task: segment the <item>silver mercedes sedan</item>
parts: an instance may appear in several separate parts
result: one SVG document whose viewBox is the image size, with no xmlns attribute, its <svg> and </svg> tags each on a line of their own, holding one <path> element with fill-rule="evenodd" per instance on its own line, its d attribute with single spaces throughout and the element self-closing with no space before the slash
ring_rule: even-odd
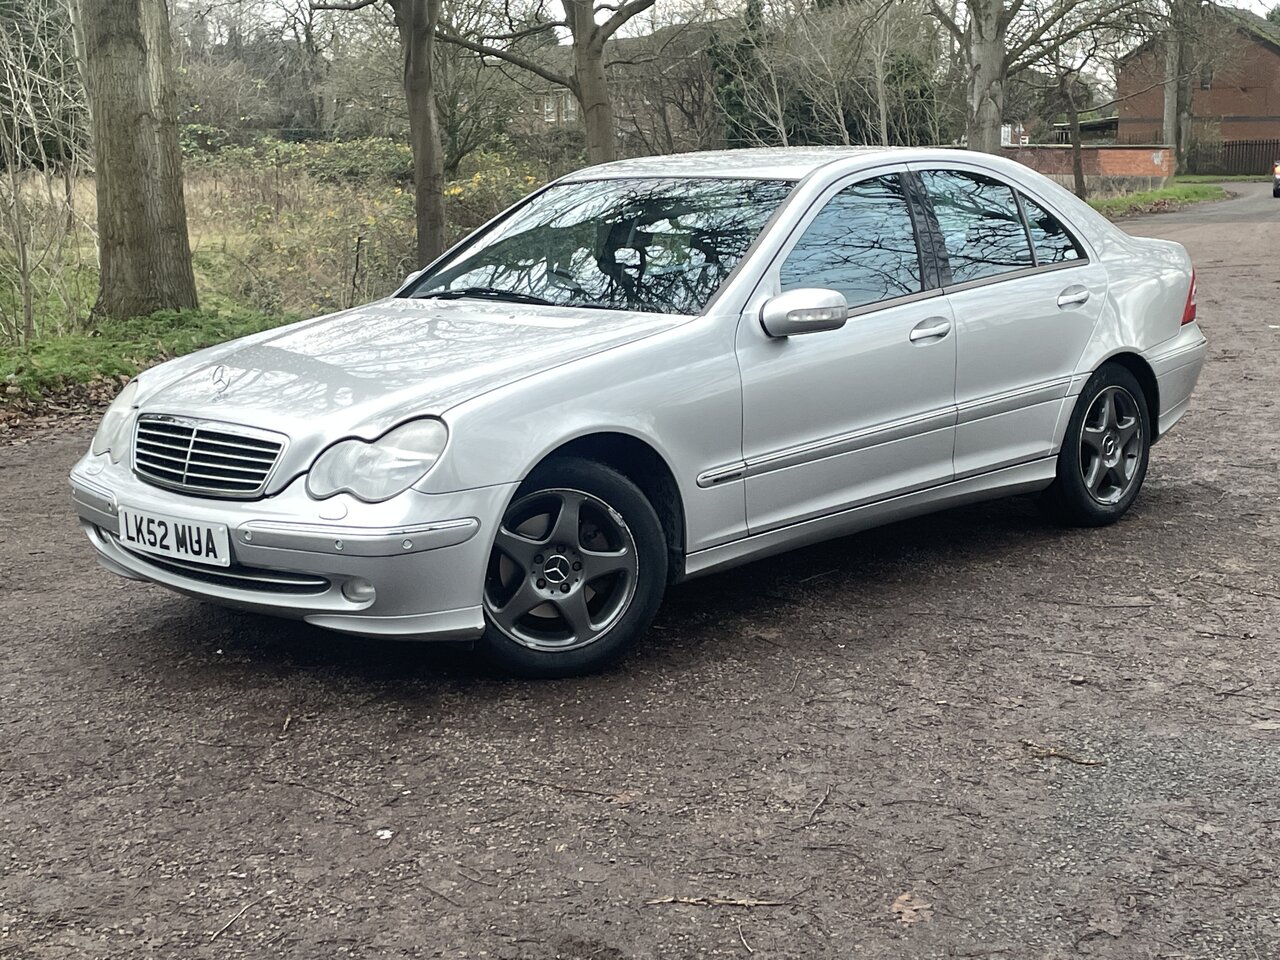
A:
<svg viewBox="0 0 1280 960">
<path fill-rule="evenodd" d="M 956 504 L 1031 492 L 1063 523 L 1096 526 L 1119 520 L 1140 492 L 1151 446 L 1184 415 L 1205 356 L 1190 260 L 1180 244 L 1129 237 L 1052 181 L 1001 157 L 938 149 L 770 149 L 633 159 L 582 170 L 542 188 L 480 229 L 382 301 L 224 344 L 147 370 L 120 392 L 71 478 L 75 508 L 100 561 L 111 571 L 218 603 L 366 636 L 472 641 L 507 671 L 543 676 L 579 674 L 612 662 L 648 628 L 668 584 L 796 547 Z"/>
</svg>

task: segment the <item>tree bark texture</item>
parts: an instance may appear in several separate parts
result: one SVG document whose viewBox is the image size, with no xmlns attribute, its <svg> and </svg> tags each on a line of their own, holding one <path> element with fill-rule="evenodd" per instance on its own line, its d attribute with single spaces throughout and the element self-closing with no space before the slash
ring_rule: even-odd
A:
<svg viewBox="0 0 1280 960">
<path fill-rule="evenodd" d="M 1184 172 L 1193 133 L 1191 103 L 1193 93 L 1191 76 L 1195 58 L 1193 47 L 1199 15 L 1198 0 L 1171 0 L 1163 41 L 1165 61 L 1163 95 L 1162 139 L 1170 146 L 1173 156 L 1175 174 Z"/>
<path fill-rule="evenodd" d="M 1084 171 L 1082 144 L 1082 134 L 1079 113 L 1073 94 L 1068 93 L 1068 110 L 1072 156 L 1072 164 L 1074 187 L 1074 191 L 1079 198 L 1083 200 L 1087 199 L 1087 183 Z"/>
<path fill-rule="evenodd" d="M 445 225 L 443 152 L 435 101 L 435 86 L 432 61 L 441 0 L 395 0 L 394 9 L 404 60 L 403 80 L 409 116 L 410 138 L 414 165 L 415 213 L 418 266 L 426 266 L 445 250 Z"/>
<path fill-rule="evenodd" d="M 613 105 L 604 63 L 605 35 L 595 21 L 595 7 L 591 0 L 564 0 L 569 28 L 573 38 L 574 69 L 572 90 L 582 111 L 586 137 L 588 159 L 590 163 L 608 162 L 617 159 L 617 146 Z"/>
<path fill-rule="evenodd" d="M 1164 42 L 1164 78 L 1163 89 L 1162 139 L 1165 144 L 1170 146 L 1175 156 L 1175 169 L 1171 172 L 1176 173 L 1176 145 L 1178 141 L 1178 78 L 1180 74 L 1180 44 L 1174 36 L 1167 36 Z"/>
<path fill-rule="evenodd" d="M 100 270 L 99 296 L 93 314 L 117 317 L 144 315 L 161 309 L 196 308 L 197 300 L 187 228 L 175 100 L 168 15 L 164 0 L 80 0 L 85 80 L 93 122 Z"/>
<path fill-rule="evenodd" d="M 1006 63 L 1004 6 L 1000 0 L 972 0 L 969 6 L 968 36 L 966 42 L 969 65 L 967 136 L 969 150 L 997 153 L 1001 146 L 1001 135 L 1007 67 Z"/>
</svg>

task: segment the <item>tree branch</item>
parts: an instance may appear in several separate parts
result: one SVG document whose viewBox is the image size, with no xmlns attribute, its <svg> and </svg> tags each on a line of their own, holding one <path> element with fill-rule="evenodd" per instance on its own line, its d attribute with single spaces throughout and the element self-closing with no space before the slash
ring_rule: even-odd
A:
<svg viewBox="0 0 1280 960">
<path fill-rule="evenodd" d="M 513 41 L 560 27 L 567 27 L 567 23 L 561 19 L 560 21 L 543 21 L 528 28 L 503 34 L 484 34 L 483 38 L 487 41 Z"/>
<path fill-rule="evenodd" d="M 1057 0 L 1048 17 L 1029 32 L 1022 42 L 1011 48 L 1006 55 L 1006 70 L 1011 73 L 1025 67 L 1076 38 L 1107 23 L 1111 18 L 1125 9 L 1135 5 L 1135 0 L 1119 0 L 1082 23 L 1056 36 L 1033 57 L 1025 58 L 1029 51 L 1038 44 L 1074 10 L 1080 5 L 1074 0 Z"/>
<path fill-rule="evenodd" d="M 933 14 L 952 35 L 957 39 L 963 39 L 964 33 L 957 23 L 941 6 L 936 0 L 930 0 L 929 5 Z"/>
<path fill-rule="evenodd" d="M 657 0 L 627 0 L 618 5 L 612 14 L 604 24 L 599 27 L 599 34 L 601 41 L 607 40 L 630 19 L 654 5 Z"/>
<path fill-rule="evenodd" d="M 435 36 L 440 40 L 469 50 L 482 56 L 494 57 L 541 77 L 554 85 L 562 86 L 576 93 L 576 86 L 572 78 L 555 72 L 527 58 L 513 52 L 468 39 L 460 35 L 451 33 L 437 26 Z"/>
<path fill-rule="evenodd" d="M 317 11 L 356 11 L 373 5 L 380 0 L 352 0 L 348 3 L 338 2 L 317 2 L 313 1 L 310 5 L 310 9 Z"/>
</svg>

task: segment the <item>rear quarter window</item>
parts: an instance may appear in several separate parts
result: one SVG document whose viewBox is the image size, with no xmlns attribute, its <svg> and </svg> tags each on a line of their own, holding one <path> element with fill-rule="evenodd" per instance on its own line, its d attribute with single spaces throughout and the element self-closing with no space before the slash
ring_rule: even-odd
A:
<svg viewBox="0 0 1280 960">
<path fill-rule="evenodd" d="M 1030 237 L 1038 265 L 1061 263 L 1080 259 L 1084 256 L 1078 243 L 1059 220 L 1034 201 L 1023 195 L 1022 202 Z"/>
</svg>

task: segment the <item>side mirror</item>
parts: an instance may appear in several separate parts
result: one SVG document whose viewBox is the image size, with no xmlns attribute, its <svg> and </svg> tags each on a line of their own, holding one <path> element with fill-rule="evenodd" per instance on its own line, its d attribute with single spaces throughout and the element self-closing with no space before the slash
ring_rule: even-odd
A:
<svg viewBox="0 0 1280 960">
<path fill-rule="evenodd" d="M 848 305 L 845 297 L 837 291 L 819 288 L 800 288 L 783 293 L 768 300 L 762 307 L 760 321 L 763 328 L 769 336 L 778 338 L 840 329 L 848 319 Z"/>
</svg>

